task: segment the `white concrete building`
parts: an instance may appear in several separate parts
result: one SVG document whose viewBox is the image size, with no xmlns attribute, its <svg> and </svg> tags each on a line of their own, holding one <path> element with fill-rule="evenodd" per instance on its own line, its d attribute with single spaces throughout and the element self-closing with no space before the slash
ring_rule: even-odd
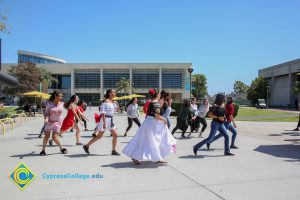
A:
<svg viewBox="0 0 300 200">
<path fill-rule="evenodd" d="M 300 59 L 296 59 L 298 60 L 295 60 L 280 64 L 259 70 L 259 76 L 267 79 L 269 83 L 270 89 L 270 100 L 269 102 L 271 106 L 276 106 L 295 107 L 295 102 L 296 98 L 300 103 L 300 96 L 299 94 L 297 95 L 293 93 L 293 89 L 294 85 L 297 80 L 300 81 L 300 77 L 298 73 L 300 73 Z"/>
</svg>

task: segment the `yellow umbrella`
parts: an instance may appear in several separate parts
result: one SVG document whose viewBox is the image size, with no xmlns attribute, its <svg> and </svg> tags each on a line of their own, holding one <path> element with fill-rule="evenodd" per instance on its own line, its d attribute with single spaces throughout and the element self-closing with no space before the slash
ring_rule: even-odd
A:
<svg viewBox="0 0 300 200">
<path fill-rule="evenodd" d="M 132 99 L 133 97 L 140 98 L 145 98 L 146 96 L 145 95 L 134 94 L 130 95 Z"/>
<path fill-rule="evenodd" d="M 45 99 L 49 99 L 50 97 L 50 95 L 48 94 L 36 91 L 31 91 L 33 92 L 29 92 L 21 94 L 21 96 L 35 97 Z"/>
</svg>

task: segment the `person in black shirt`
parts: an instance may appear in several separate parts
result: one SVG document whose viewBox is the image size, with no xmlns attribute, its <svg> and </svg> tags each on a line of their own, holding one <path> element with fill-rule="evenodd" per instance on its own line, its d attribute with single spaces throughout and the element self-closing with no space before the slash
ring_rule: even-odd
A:
<svg viewBox="0 0 300 200">
<path fill-rule="evenodd" d="M 209 117 L 213 119 L 211 123 L 211 130 L 209 136 L 205 139 L 199 143 L 194 146 L 193 149 L 194 154 L 197 155 L 197 151 L 204 145 L 207 144 L 207 148 L 209 149 L 209 143 L 211 143 L 217 132 L 218 131 L 221 133 L 225 140 L 224 142 L 225 150 L 224 155 L 226 156 L 230 156 L 235 154 L 230 153 L 229 142 L 229 138 L 225 125 L 224 126 L 226 110 L 224 106 L 225 100 L 225 95 L 221 93 L 220 93 L 216 95 L 216 99 L 214 104 L 210 109 L 208 115 Z"/>
</svg>

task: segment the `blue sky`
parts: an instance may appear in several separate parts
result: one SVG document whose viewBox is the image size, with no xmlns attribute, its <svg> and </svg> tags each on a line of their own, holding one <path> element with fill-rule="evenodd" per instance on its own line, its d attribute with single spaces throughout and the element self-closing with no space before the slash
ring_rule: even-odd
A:
<svg viewBox="0 0 300 200">
<path fill-rule="evenodd" d="M 196 73 L 202 73 L 207 76 L 209 93 L 215 93 L 221 91 L 229 92 L 232 88 L 235 81 L 240 80 L 248 84 L 258 75 L 258 69 L 300 58 L 300 0 L 253 0 L 249 1 L 235 0 L 147 0 L 21 0 L 5 0 L 0 4 L 1 11 L 7 13 L 8 23 L 12 26 L 11 35 L 5 35 L 1 33 L 2 43 L 2 57 L 3 63 L 17 62 L 17 53 L 19 49 L 43 53 L 63 58 L 69 63 L 122 62 L 192 62 Z"/>
</svg>

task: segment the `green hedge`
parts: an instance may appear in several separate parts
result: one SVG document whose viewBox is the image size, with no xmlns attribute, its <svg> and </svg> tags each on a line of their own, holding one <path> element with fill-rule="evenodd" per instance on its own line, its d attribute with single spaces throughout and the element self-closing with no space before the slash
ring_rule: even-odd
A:
<svg viewBox="0 0 300 200">
<path fill-rule="evenodd" d="M 233 103 L 234 109 L 235 111 L 233 117 L 235 118 L 238 114 L 239 108 L 239 104 Z"/>
</svg>

